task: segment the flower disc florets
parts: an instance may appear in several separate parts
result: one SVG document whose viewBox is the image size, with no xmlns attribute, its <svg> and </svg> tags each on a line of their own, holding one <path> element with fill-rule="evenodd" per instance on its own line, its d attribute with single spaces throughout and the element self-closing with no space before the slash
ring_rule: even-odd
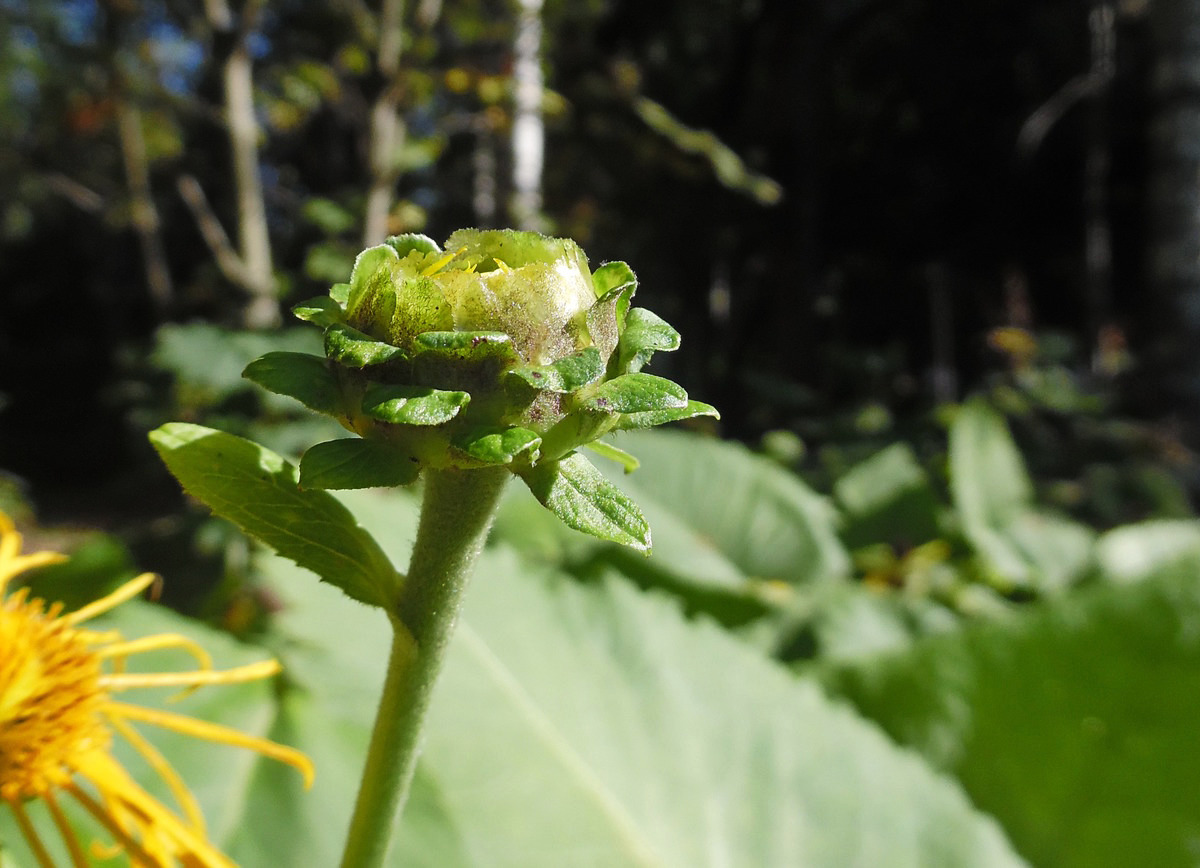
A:
<svg viewBox="0 0 1200 868">
<path fill-rule="evenodd" d="M 652 312 L 629 305 L 638 284 L 629 266 L 616 261 L 591 272 L 585 255 L 574 242 L 529 232 L 467 229 L 453 233 L 443 248 L 424 235 L 397 236 L 358 255 L 349 282 L 295 308 L 296 315 L 325 329 L 325 360 L 293 353 L 271 353 L 253 362 L 244 374 L 271 391 L 288 395 L 334 418 L 362 438 L 317 444 L 304 454 L 299 472 L 302 487 L 351 488 L 398 485 L 414 480 L 421 469 L 468 469 L 502 465 L 521 477 L 547 506 L 549 486 L 572 467 L 592 479 L 597 472 L 573 451 L 614 430 L 645 427 L 700 415 L 717 415 L 711 406 L 690 400 L 678 384 L 640 371 L 655 351 L 677 349 L 680 335 Z M 633 459 L 606 445 L 605 453 L 635 465 Z"/>
</svg>

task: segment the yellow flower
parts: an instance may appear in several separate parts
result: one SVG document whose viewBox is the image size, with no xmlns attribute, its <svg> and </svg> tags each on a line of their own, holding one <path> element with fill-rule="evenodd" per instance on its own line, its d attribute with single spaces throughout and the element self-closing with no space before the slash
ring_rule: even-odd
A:
<svg viewBox="0 0 1200 868">
<path fill-rule="evenodd" d="M 273 660 L 222 671 L 213 670 L 208 653 L 182 635 L 164 634 L 126 641 L 117 631 L 94 631 L 81 626 L 89 620 L 133 598 L 157 580 L 152 574 L 140 575 L 106 597 L 68 614 L 60 605 L 29 598 L 26 588 L 6 595 L 8 581 L 31 568 L 65 559 L 52 552 L 20 554 L 21 539 L 8 516 L 0 512 L 0 804 L 8 806 L 41 867 L 53 868 L 53 860 L 30 820 L 25 804 L 34 800 L 43 802 L 58 829 L 74 866 L 89 864 L 81 842 L 68 823 L 61 802 L 64 796 L 76 801 L 103 826 L 136 866 L 233 866 L 232 862 L 209 842 L 197 803 L 169 762 L 133 727 L 134 722 L 162 727 L 210 741 L 244 747 L 297 768 L 310 785 L 314 768 L 303 754 L 270 741 L 176 713 L 120 702 L 114 696 L 131 688 L 175 686 L 191 689 L 205 685 L 240 683 L 269 677 L 280 670 Z M 129 742 L 161 776 L 179 804 L 178 812 L 167 807 L 138 785 L 109 752 L 114 731 Z M 124 664 L 134 654 L 166 648 L 184 649 L 200 664 L 194 671 L 144 674 L 127 673 Z M 116 852 L 93 842 L 93 855 L 110 858 Z"/>
</svg>

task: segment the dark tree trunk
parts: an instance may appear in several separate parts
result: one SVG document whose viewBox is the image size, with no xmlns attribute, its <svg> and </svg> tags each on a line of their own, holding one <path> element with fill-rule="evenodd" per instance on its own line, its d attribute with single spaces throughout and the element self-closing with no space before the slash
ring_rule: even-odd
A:
<svg viewBox="0 0 1200 868">
<path fill-rule="evenodd" d="M 1153 113 L 1150 131 L 1151 171 L 1148 188 L 1149 239 L 1148 243 L 1149 285 L 1162 316 L 1162 341 L 1158 361 L 1168 404 L 1177 407 L 1185 439 L 1193 446 L 1200 444 L 1200 0 L 1154 0 L 1150 7 L 1153 47 L 1155 59 L 1151 82 Z"/>
</svg>

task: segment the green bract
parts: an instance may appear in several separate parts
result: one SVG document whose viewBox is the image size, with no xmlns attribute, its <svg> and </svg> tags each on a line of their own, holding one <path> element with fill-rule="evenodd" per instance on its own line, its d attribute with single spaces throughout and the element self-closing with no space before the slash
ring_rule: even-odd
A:
<svg viewBox="0 0 1200 868">
<path fill-rule="evenodd" d="M 614 430 L 644 427 L 717 412 L 711 406 L 690 400 L 678 384 L 640 371 L 655 351 L 676 349 L 679 334 L 650 311 L 630 307 L 637 280 L 625 263 L 609 263 L 591 273 L 584 253 L 574 242 L 529 232 L 467 229 L 453 233 L 443 249 L 424 235 L 399 235 L 358 255 L 348 284 L 336 284 L 328 295 L 297 305 L 295 315 L 325 330 L 325 359 L 293 353 L 271 353 L 248 365 L 244 375 L 269 390 L 295 398 L 316 411 L 331 415 L 361 438 L 314 446 L 302 459 L 299 478 L 306 487 L 337 489 L 405 484 L 423 468 L 466 469 L 503 465 L 522 478 L 542 503 L 575 529 L 648 550 L 650 533 L 639 510 L 574 450 Z"/>
</svg>

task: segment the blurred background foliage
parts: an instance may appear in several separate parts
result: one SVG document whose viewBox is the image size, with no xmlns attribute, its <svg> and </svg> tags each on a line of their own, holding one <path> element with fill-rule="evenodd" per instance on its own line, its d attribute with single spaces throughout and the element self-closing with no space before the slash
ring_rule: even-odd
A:
<svg viewBox="0 0 1200 868">
<path fill-rule="evenodd" d="M 923 0 L 574 0 L 295 0 L 189 3 L 172 0 L 0 0 L 0 505 L 26 524 L 38 545 L 75 550 L 75 560 L 34 577 L 44 592 L 75 601 L 143 566 L 167 574 L 166 601 L 246 639 L 280 647 L 280 567 L 226 525 L 189 508 L 145 442 L 145 431 L 173 418 L 221 427 L 291 456 L 338 431 L 239 377 L 246 362 L 271 349 L 318 351 L 312 330 L 290 327 L 288 307 L 346 279 L 356 251 L 390 233 L 418 231 L 441 239 L 460 226 L 522 225 L 576 238 L 596 263 L 626 259 L 640 276 L 640 301 L 680 329 L 684 345 L 656 368 L 723 412 L 719 425 L 621 438 L 643 466 L 616 479 L 642 503 L 654 529 L 655 555 L 647 559 L 569 532 L 519 491 L 506 498 L 494 532 L 495 570 L 516 577 L 512 556 L 599 601 L 627 582 L 654 592 L 846 700 L 963 787 L 975 806 L 995 816 L 1020 853 L 1042 864 L 1186 864 L 1200 807 L 1187 774 L 1198 754 L 1180 746 L 1195 713 L 1169 698 L 1196 676 L 1196 604 L 1200 279 L 1163 278 L 1170 233 L 1198 240 L 1171 189 L 1170 110 L 1199 93 L 1158 83 L 1200 5 L 1186 0 L 988 0 L 956 5 Z M 1100 787 L 1089 770 L 1107 762 L 1111 772 Z M 1041 797 L 1029 778 L 1054 778 Z"/>
</svg>

